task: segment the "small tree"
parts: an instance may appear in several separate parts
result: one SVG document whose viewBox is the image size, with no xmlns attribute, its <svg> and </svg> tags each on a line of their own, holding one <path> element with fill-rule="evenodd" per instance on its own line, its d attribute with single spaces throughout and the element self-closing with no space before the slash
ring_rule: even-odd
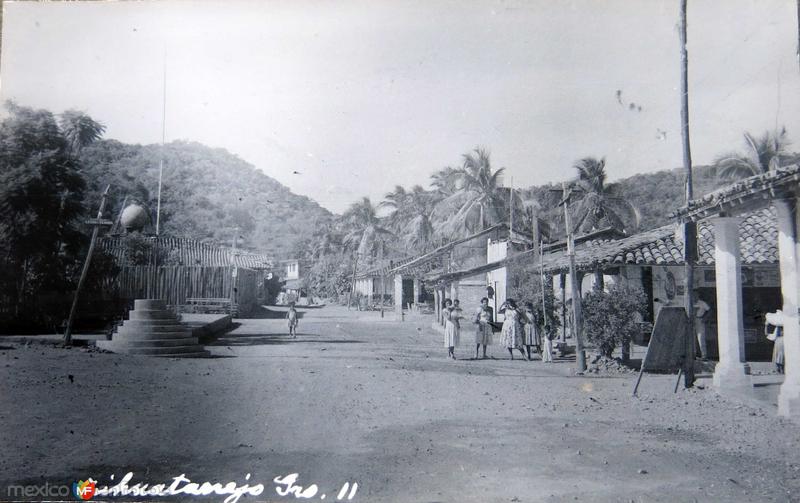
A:
<svg viewBox="0 0 800 503">
<path fill-rule="evenodd" d="M 559 304 L 554 295 L 552 288 L 547 288 L 547 283 L 551 279 L 545 276 L 544 310 L 542 304 L 542 279 L 540 275 L 538 263 L 529 262 L 524 264 L 517 263 L 508 268 L 509 272 L 508 283 L 511 298 L 518 299 L 519 306 L 523 308 L 525 303 L 529 302 L 533 304 L 537 325 L 547 327 L 550 337 L 555 339 L 560 325 L 560 319 L 558 315 Z"/>
<path fill-rule="evenodd" d="M 614 284 L 606 291 L 592 291 L 585 296 L 583 302 L 584 331 L 588 341 L 595 346 L 601 355 L 611 358 L 616 347 L 620 345 L 626 347 L 640 328 L 638 323 L 645 314 L 645 296 L 641 288 L 620 284 Z"/>
</svg>

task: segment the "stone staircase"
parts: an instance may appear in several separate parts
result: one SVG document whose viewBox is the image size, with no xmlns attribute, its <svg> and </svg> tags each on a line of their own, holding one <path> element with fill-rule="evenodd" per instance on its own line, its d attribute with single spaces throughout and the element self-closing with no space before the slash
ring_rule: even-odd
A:
<svg viewBox="0 0 800 503">
<path fill-rule="evenodd" d="M 97 347 L 117 353 L 169 357 L 207 357 L 211 354 L 199 344 L 197 337 L 192 337 L 190 328 L 182 324 L 172 312 L 168 310 L 163 300 L 157 299 L 136 299 L 134 303 L 134 309 L 129 312 L 129 319 L 117 328 L 110 341 L 96 341 Z"/>
</svg>

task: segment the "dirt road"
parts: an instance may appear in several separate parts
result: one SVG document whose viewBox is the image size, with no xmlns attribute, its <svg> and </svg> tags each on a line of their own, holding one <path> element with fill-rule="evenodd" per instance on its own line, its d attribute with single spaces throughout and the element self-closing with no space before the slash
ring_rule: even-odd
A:
<svg viewBox="0 0 800 503">
<path fill-rule="evenodd" d="M 356 313 L 337 307 L 303 311 L 297 339 L 288 339 L 283 319 L 239 320 L 240 326 L 210 347 L 215 359 L 169 360 L 4 343 L 0 352 L 1 491 L 10 484 L 63 484 L 92 477 L 102 485 L 112 485 L 127 472 L 134 472 L 133 483 L 170 483 L 178 474 L 197 482 L 263 483 L 265 492 L 239 501 L 286 501 L 299 499 L 277 493 L 274 478 L 297 472 L 297 485 L 319 487 L 310 501 L 335 500 L 344 483 L 359 484 L 353 501 L 603 501 L 620 502 L 731 501 L 800 501 L 800 429 L 767 410 L 723 398 L 707 388 L 672 393 L 672 376 L 646 376 L 639 399 L 629 397 L 635 377 L 587 377 L 571 375 L 569 362 L 509 361 L 497 346 L 490 350 L 497 359 L 470 361 L 471 343 L 458 348 L 459 361 L 448 360 L 440 339 L 423 318 L 411 318 L 402 323 L 381 320 L 378 313 Z M 197 497 L 197 501 L 222 501 L 224 496 Z"/>
</svg>

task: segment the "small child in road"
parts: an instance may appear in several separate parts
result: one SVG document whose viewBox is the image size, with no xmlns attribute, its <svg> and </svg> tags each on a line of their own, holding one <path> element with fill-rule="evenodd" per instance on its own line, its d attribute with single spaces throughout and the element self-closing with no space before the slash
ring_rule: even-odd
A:
<svg viewBox="0 0 800 503">
<path fill-rule="evenodd" d="M 291 302 L 289 306 L 289 310 L 287 311 L 286 318 L 288 320 L 289 334 L 291 337 L 296 338 L 297 334 L 296 332 L 296 328 L 298 324 L 298 314 L 295 308 L 295 303 Z"/>
</svg>

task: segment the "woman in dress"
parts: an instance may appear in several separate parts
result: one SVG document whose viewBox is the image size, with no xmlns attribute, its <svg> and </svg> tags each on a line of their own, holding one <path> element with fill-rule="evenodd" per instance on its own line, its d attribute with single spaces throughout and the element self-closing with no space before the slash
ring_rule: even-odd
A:
<svg viewBox="0 0 800 503">
<path fill-rule="evenodd" d="M 460 310 L 456 311 L 454 308 L 453 303 L 450 299 L 446 299 L 443 313 L 445 320 L 444 346 L 448 348 L 448 356 L 455 360 L 454 349 L 458 344 L 459 333 L 458 326 L 458 317 Z"/>
<path fill-rule="evenodd" d="M 539 328 L 537 325 L 537 318 L 535 313 L 533 304 L 530 302 L 525 302 L 525 317 L 527 320 L 524 326 L 524 343 L 527 353 L 528 360 L 532 360 L 531 353 L 531 346 L 535 347 L 536 352 L 541 354 L 541 338 Z"/>
<path fill-rule="evenodd" d="M 524 336 L 521 324 L 525 318 L 523 313 L 518 310 L 516 303 L 513 299 L 507 299 L 499 311 L 505 314 L 505 318 L 501 332 L 501 342 L 503 346 L 507 348 L 513 361 L 513 350 L 518 349 L 523 356 L 526 357 L 523 347 L 524 343 Z"/>
<path fill-rule="evenodd" d="M 555 333 L 552 333 L 550 325 L 545 325 L 543 330 L 542 339 L 543 346 L 542 347 L 542 361 L 545 362 L 552 363 L 553 361 L 552 350 L 553 352 L 553 338 L 555 337 Z"/>
<path fill-rule="evenodd" d="M 493 319 L 492 309 L 488 306 L 488 298 L 485 297 L 481 299 L 481 305 L 477 310 L 473 321 L 476 325 L 475 344 L 476 342 L 476 354 L 475 358 L 478 359 L 479 355 L 480 346 L 483 345 L 483 359 L 487 358 L 487 346 L 492 343 L 492 328 L 491 323 Z"/>
</svg>

